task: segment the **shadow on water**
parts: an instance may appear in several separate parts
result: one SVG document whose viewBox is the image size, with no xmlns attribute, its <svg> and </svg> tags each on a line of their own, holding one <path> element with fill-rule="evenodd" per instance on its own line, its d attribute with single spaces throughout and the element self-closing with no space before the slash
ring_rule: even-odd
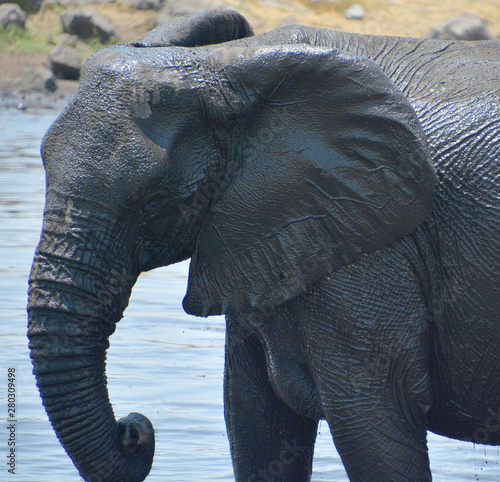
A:
<svg viewBox="0 0 500 482">
<path fill-rule="evenodd" d="M 221 317 L 201 319 L 186 315 L 180 306 L 186 287 L 187 262 L 143 274 L 135 286 L 130 304 L 112 339 L 108 357 L 108 372 L 110 396 L 117 418 L 137 410 L 152 419 L 157 433 L 157 449 L 153 469 L 147 481 L 234 481 L 223 417 L 222 392 L 224 322 Z M 33 110 L 21 111 L 3 108 L 0 113 L 0 336 L 2 343 L 0 358 L 0 460 L 6 461 L 8 435 L 6 430 L 7 418 L 6 382 L 8 367 L 16 369 L 16 475 L 9 479 L 5 461 L 0 464 L 0 480 L 14 480 L 18 482 L 63 482 L 81 480 L 52 430 L 40 401 L 31 371 L 26 340 L 26 301 L 27 279 L 34 250 L 39 238 L 44 200 L 44 175 L 38 148 L 43 135 L 57 115 L 55 111 Z M 498 448 L 474 446 L 429 434 L 434 481 L 498 481 L 500 469 Z M 331 441 L 327 424 L 322 421 L 316 449 L 313 481 L 344 481 L 348 479 Z"/>
</svg>

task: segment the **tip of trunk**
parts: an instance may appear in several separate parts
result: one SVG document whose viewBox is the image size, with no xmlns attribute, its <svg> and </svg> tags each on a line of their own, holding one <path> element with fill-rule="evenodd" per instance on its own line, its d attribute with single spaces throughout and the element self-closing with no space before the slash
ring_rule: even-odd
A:
<svg viewBox="0 0 500 482">
<path fill-rule="evenodd" d="M 89 482 L 141 482 L 145 480 L 151 469 L 153 461 L 155 446 L 155 436 L 153 427 L 149 419 L 140 413 L 130 413 L 128 416 L 118 421 L 118 427 L 119 439 L 117 445 L 95 463 L 88 464 L 80 468 L 75 461 L 82 477 Z"/>
</svg>

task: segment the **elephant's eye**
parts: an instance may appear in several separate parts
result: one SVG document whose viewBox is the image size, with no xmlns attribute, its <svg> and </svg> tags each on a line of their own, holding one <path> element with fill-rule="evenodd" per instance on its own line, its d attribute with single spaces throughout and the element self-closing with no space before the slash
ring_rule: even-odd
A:
<svg viewBox="0 0 500 482">
<path fill-rule="evenodd" d="M 167 193 L 162 191 L 154 194 L 145 198 L 142 204 L 142 211 L 146 216 L 150 215 L 154 215 L 168 207 L 171 203 Z"/>
</svg>

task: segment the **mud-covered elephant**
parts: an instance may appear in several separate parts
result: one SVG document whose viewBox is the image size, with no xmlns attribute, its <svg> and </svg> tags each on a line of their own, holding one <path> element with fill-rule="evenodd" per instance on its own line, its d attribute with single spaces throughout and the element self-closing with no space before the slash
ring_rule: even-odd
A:
<svg viewBox="0 0 500 482">
<path fill-rule="evenodd" d="M 107 392 L 104 362 L 109 339 L 127 304 L 134 283 L 141 272 L 191 258 L 188 287 L 183 307 L 196 316 L 226 314 L 225 414 L 236 480 L 309 481 L 318 420 L 325 418 L 351 481 L 430 481 L 426 430 L 454 438 L 488 444 L 500 444 L 500 163 L 500 42 L 452 42 L 369 36 L 295 26 L 256 36 L 241 15 L 225 11 L 201 13 L 158 28 L 133 44 L 115 46 L 97 53 L 86 63 L 77 94 L 45 136 L 41 150 L 46 171 L 46 203 L 43 228 L 30 276 L 28 332 L 34 371 L 46 411 L 61 442 L 86 481 L 142 481 L 150 471 L 154 450 L 154 432 L 148 418 L 136 413 L 116 422 Z"/>
</svg>

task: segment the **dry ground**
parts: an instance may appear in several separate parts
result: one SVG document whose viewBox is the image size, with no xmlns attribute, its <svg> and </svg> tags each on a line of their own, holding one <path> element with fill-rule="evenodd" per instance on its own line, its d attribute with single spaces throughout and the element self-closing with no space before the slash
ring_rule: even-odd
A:
<svg viewBox="0 0 500 482">
<path fill-rule="evenodd" d="M 373 34 L 420 37 L 433 27 L 454 16 L 469 11 L 488 21 L 489 30 L 496 38 L 500 37 L 500 2 L 496 0 L 396 0 L 334 0 L 333 4 L 323 0 L 316 3 L 312 0 L 222 0 L 233 8 L 245 15 L 257 33 L 265 32 L 277 26 L 289 24 L 300 24 L 345 31 Z M 137 11 L 118 1 L 113 4 L 92 6 L 114 24 L 123 41 L 130 41 L 138 38 L 150 29 L 157 13 L 150 11 Z M 43 65 L 46 59 L 46 53 L 32 53 L 8 52 L 2 51 L 0 55 L 0 90 L 15 88 L 19 81 L 27 70 Z M 43 39 L 53 40 L 61 33 L 60 16 L 62 6 L 43 11 L 28 18 L 27 29 Z M 362 4 L 367 14 L 363 21 L 349 21 L 344 18 L 343 11 L 354 3 Z M 59 83 L 59 89 L 73 89 L 74 83 Z M 86 56 L 91 54 L 90 50 L 81 52 Z"/>
</svg>

